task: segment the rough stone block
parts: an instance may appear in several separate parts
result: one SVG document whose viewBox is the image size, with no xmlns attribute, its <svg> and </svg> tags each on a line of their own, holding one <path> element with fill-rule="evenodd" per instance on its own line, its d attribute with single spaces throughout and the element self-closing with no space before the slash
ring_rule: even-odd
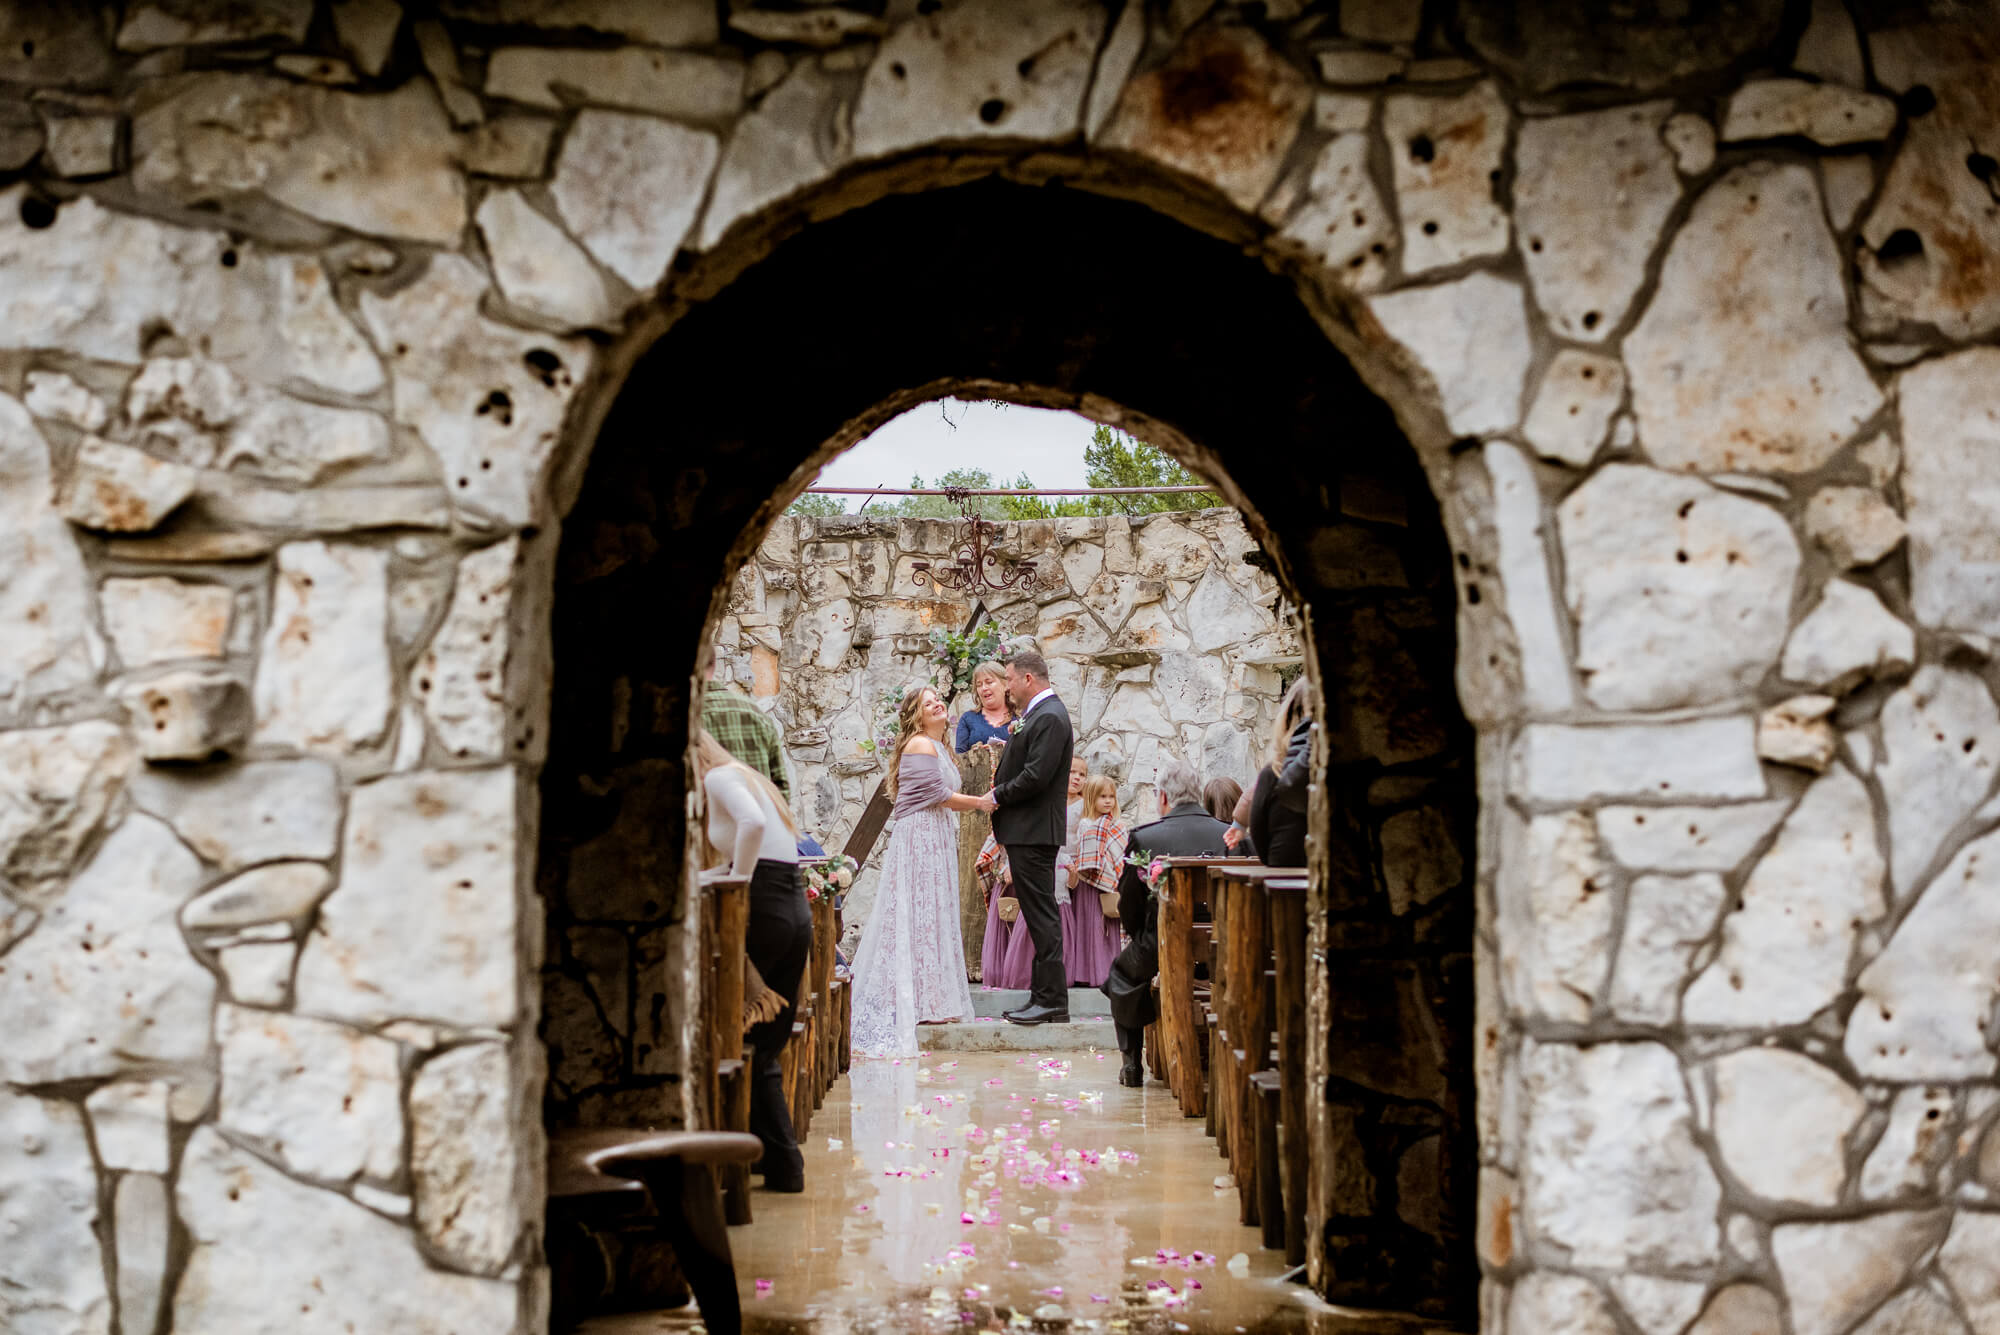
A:
<svg viewBox="0 0 2000 1335">
<path fill-rule="evenodd" d="M 1217 24 L 1194 29 L 1160 67 L 1131 79 L 1099 141 L 1106 147 L 1128 150 L 1215 187 L 1241 210 L 1255 210 L 1274 185 L 1311 105 L 1313 93 L 1304 76 L 1249 28 Z"/>
<path fill-rule="evenodd" d="M 740 61 L 696 53 L 629 46 L 600 49 L 512 46 L 496 50 L 488 60 L 485 95 L 552 110 L 562 110 L 566 96 L 588 104 L 650 113 L 675 119 L 708 123 L 725 122 L 741 109 L 745 68 Z"/>
<path fill-rule="evenodd" d="M 1600 342 L 1621 326 L 1681 190 L 1673 153 L 1660 133 L 1673 104 L 1654 102 L 1602 111 L 1524 120 L 1516 149 L 1515 212 L 1524 262 L 1538 303 L 1559 336 L 1583 342 Z"/>
<path fill-rule="evenodd" d="M 1499 568 L 1508 617 L 1518 646 L 1524 699 L 1531 712 L 1552 712 L 1570 709 L 1575 699 L 1561 617 L 1554 598 L 1544 537 L 1546 526 L 1540 489 L 1532 465 L 1520 449 L 1503 441 L 1487 444 L 1483 455 L 1492 490 L 1493 520 L 1499 547 Z"/>
<path fill-rule="evenodd" d="M 1836 703 L 1833 697 L 1817 694 L 1797 696 L 1767 710 L 1759 715 L 1757 742 L 1759 757 L 1772 763 L 1790 765 L 1822 774 L 1831 763 L 1838 747 L 1838 737 L 1828 717 Z"/>
<path fill-rule="evenodd" d="M 1550 361 L 1521 430 L 1538 455 L 1579 468 L 1588 466 L 1604 442 L 1612 419 L 1626 393 L 1623 367 L 1617 360 L 1572 349 L 1563 349 Z"/>
<path fill-rule="evenodd" d="M 119 1178 L 113 1210 L 120 1330 L 147 1331 L 154 1330 L 165 1287 L 172 1227 L 171 1193 L 165 1178 L 161 1175 L 131 1172 Z"/>
<path fill-rule="evenodd" d="M 158 1081 L 131 1081 L 103 1085 L 86 1098 L 85 1104 L 100 1162 L 107 1168 L 135 1172 L 165 1174 L 170 1166 L 168 1137 L 169 1085 Z"/>
<path fill-rule="evenodd" d="M 79 1332 L 85 1335 L 103 1335 L 111 1329 L 111 1305 L 105 1282 L 105 1266 L 95 1232 L 99 1219 L 99 1189 L 81 1112 L 73 1103 L 0 1089 L 0 1234 L 8 1243 L 0 1252 L 0 1327 L 27 1332 Z"/>
<path fill-rule="evenodd" d="M 1623 347 L 1641 434 L 1652 457 L 1666 468 L 1694 472 L 1806 472 L 1826 462 L 1880 407 L 1884 398 L 1852 346 L 1841 261 L 1825 222 L 1815 178 L 1803 165 L 1755 164 L 1734 169 L 1704 191 L 1670 246 L 1653 300 Z"/>
<path fill-rule="evenodd" d="M 130 714 L 140 755 L 149 761 L 203 760 L 238 748 L 250 735 L 252 716 L 250 693 L 238 676 L 223 670 L 178 669 L 118 685 L 112 694 Z"/>
<path fill-rule="evenodd" d="M 1846 1180 L 1845 1141 L 1867 1109 L 1862 1096 L 1831 1070 L 1805 1056 L 1784 1049 L 1749 1048 L 1728 1055 L 1712 1063 L 1714 1133 L 1723 1161 L 1733 1175 L 1753 1192 L 1769 1201 L 1823 1207 L 1838 1205 Z"/>
<path fill-rule="evenodd" d="M 98 834 L 133 769 L 134 750 L 127 735 L 112 722 L 92 721 L 60 727 L 0 733 L 0 869 L 14 894 L 31 906 L 39 906 L 55 896 L 85 846 Z"/>
<path fill-rule="evenodd" d="M 530 520 L 553 445 L 562 432 L 569 399 L 591 363 L 588 345 L 576 339 L 528 333 L 484 319 L 478 307 L 487 283 L 478 269 L 458 256 L 438 255 L 423 278 L 389 296 L 365 293 L 360 305 L 371 330 L 390 356 L 394 374 L 395 417 L 415 429 L 439 459 L 453 507 L 519 524 Z M 628 202 L 639 199 L 640 185 L 628 180 Z"/>
<path fill-rule="evenodd" d="M 452 1335 L 452 1331 L 515 1331 L 524 1320 L 527 1302 L 516 1283 L 458 1275 L 432 1267 L 413 1244 L 408 1228 L 336 1194 L 289 1179 L 257 1158 L 228 1144 L 213 1128 L 201 1127 L 188 1144 L 177 1189 L 178 1211 L 193 1245 L 174 1297 L 173 1328 L 180 1331 L 228 1331 L 251 1335 L 342 1335 L 355 1330 L 397 1331 L 410 1335 Z M 273 1238 L 310 1237 L 311 1246 L 272 1247 Z"/>
<path fill-rule="evenodd" d="M 336 771 L 325 761 L 303 759 L 262 761 L 194 769 L 148 770 L 134 777 L 133 796 L 136 806 L 165 820 L 205 860 L 228 872 L 272 860 L 291 858 L 330 859 L 334 854 L 341 807 Z"/>
<path fill-rule="evenodd" d="M 218 1009 L 215 1030 L 222 1072 L 219 1127 L 266 1143 L 291 1173 L 342 1183 L 362 1173 L 383 1184 L 396 1181 L 401 1173 L 405 1140 L 398 1047 L 394 1042 L 326 1021 L 226 1004 Z"/>
<path fill-rule="evenodd" d="M 519 553 L 517 540 L 511 538 L 470 554 L 460 561 L 452 598 L 444 620 L 412 671 L 413 693 L 423 708 L 432 736 L 456 758 L 497 759 L 504 749 L 507 729 L 506 691 L 510 649 L 509 616 L 513 609 L 512 584 Z"/>
<path fill-rule="evenodd" d="M 320 906 L 318 924 L 301 954 L 295 984 L 299 1011 L 368 1025 L 406 1017 L 469 1027 L 506 1027 L 518 1019 L 517 813 L 514 773 L 504 768 L 395 775 L 359 787 L 348 805 L 340 883 Z"/>
<path fill-rule="evenodd" d="M 2000 1067 L 1985 1033 L 2000 989 L 1991 965 L 1992 951 L 2000 946 L 2000 881 L 1996 881 L 1996 849 L 2000 849 L 2000 836 L 1990 834 L 1966 845 L 1925 889 L 1881 953 L 1860 974 L 1857 984 L 1861 998 L 1848 1019 L 1844 1051 L 1863 1077 L 1895 1081 L 1953 1081 L 1990 1079 Z"/>
<path fill-rule="evenodd" d="M 1359 292 L 1379 288 L 1387 273 L 1389 255 L 1397 240 L 1394 224 L 1369 172 L 1370 136 L 1362 132 L 1339 133 L 1320 149 L 1305 183 L 1304 199 L 1282 228 L 1281 238 L 1305 253 L 1326 269 L 1338 273 L 1346 286 Z"/>
<path fill-rule="evenodd" d="M 519 1119 L 513 1109 L 514 1082 L 506 1049 L 501 1043 L 476 1043 L 450 1050 L 420 1066 L 410 1086 L 411 1170 L 416 1220 L 427 1242 L 462 1268 L 480 1274 L 495 1274 L 512 1259 L 515 1241 L 524 1220 L 536 1207 L 526 1199 L 514 1142 Z"/>
<path fill-rule="evenodd" d="M 1512 789 L 1529 799 L 1554 802 L 1580 802 L 1599 797 L 1646 797 L 1658 800 L 1744 799 L 1764 797 L 1766 784 L 1754 752 L 1754 722 L 1748 715 L 1739 715 L 1660 724 L 1570 725 L 1540 724 L 1522 729 L 1511 751 Z"/>
<path fill-rule="evenodd" d="M 258 75 L 206 72 L 188 75 L 158 91 L 132 121 L 132 176 L 138 188 L 189 204 L 230 203 L 247 194 L 259 194 L 306 215 L 364 233 L 455 246 L 466 221 L 465 187 L 456 159 L 457 138 L 431 84 L 414 80 L 389 93 L 358 94 Z"/>
<path fill-rule="evenodd" d="M 1884 703 L 1879 720 L 1883 757 L 1875 773 L 1885 800 L 1892 851 L 1890 869 L 1899 901 L 1916 890 L 1922 875 L 1943 850 L 1942 845 L 1949 833 L 1984 800 L 2000 762 L 2000 710 L 1981 679 L 1968 672 L 1928 665 Z"/>
<path fill-rule="evenodd" d="M 312 16 L 311 0 L 258 0 L 250 4 L 214 5 L 178 0 L 149 0 L 128 9 L 117 33 L 117 47 L 124 51 L 149 51 L 157 48 L 271 40 L 296 44 L 303 41 Z"/>
<path fill-rule="evenodd" d="M 1709 1265 L 1720 1257 L 1719 1184 L 1694 1136 L 1693 1117 L 1680 1068 L 1669 1048 L 1650 1042 L 1609 1042 L 1587 1047 L 1529 1042 L 1522 1052 L 1526 1126 L 1522 1178 L 1524 1223 L 1529 1236 L 1566 1249 L 1576 1265 L 1619 1269 Z"/>
<path fill-rule="evenodd" d="M 1487 81 L 1456 97 L 1406 95 L 1391 97 L 1384 103 L 1382 127 L 1388 145 L 1402 233 L 1402 261 L 1405 274 L 1414 275 L 1505 251 L 1511 235 L 1509 215 L 1499 204 L 1494 188 L 1511 128 L 1511 116 L 1495 85 Z"/>
<path fill-rule="evenodd" d="M 219 658 L 226 650 L 234 600 L 231 591 L 222 585 L 191 583 L 165 577 L 106 579 L 100 591 L 100 606 L 114 648 L 125 667 L 132 668 L 187 658 Z"/>
<path fill-rule="evenodd" d="M 1838 1335 L 1851 1329 L 1862 1316 L 1901 1286 L 1920 1257 L 1937 1246 L 1944 1233 L 1947 1216 L 1941 1212 L 1896 1212 L 1849 1221 L 1784 1223 L 1772 1228 L 1772 1254 L 1788 1295 L 1792 1330 L 1799 1335 Z"/>
<path fill-rule="evenodd" d="M 1599 831 L 1615 858 L 1628 867 L 1668 872 L 1733 871 L 1784 815 L 1790 804 L 1783 799 L 1715 807 L 1663 807 L 1616 805 L 1599 808 Z"/>
<path fill-rule="evenodd" d="M 1610 1011 L 1622 1021 L 1666 1027 L 1678 1022 L 1680 995 L 1697 948 L 1712 934 L 1726 893 L 1719 875 L 1706 873 L 1686 876 L 1643 875 L 1634 878 L 1628 892 L 1624 925 L 1610 997 Z"/>
<path fill-rule="evenodd" d="M 256 740 L 342 754 L 380 740 L 388 729 L 392 699 L 389 658 L 387 559 L 377 548 L 316 542 L 289 543 L 278 551 L 276 588 L 255 682 Z"/>
<path fill-rule="evenodd" d="M 1872 142 L 1887 138 L 1896 127 L 1898 116 L 1895 103 L 1886 97 L 1836 85 L 1796 79 L 1760 79 L 1746 84 L 1731 95 L 1720 136 L 1726 142 L 1800 136 L 1827 147 Z"/>
<path fill-rule="evenodd" d="M 573 235 L 604 265 L 638 291 L 648 291 L 662 280 L 669 262 L 694 223 L 708 182 L 719 158 L 719 144 L 714 134 L 648 118 L 589 110 L 579 115 L 564 141 L 550 194 Z"/>
<path fill-rule="evenodd" d="M 1915 660 L 1915 636 L 1911 628 L 1893 616 L 1871 590 L 1846 580 L 1829 581 L 1816 608 L 1799 623 L 1788 640 L 1780 666 L 1781 676 L 1837 696 L 1847 692 L 1869 677 L 1892 677 L 1908 671 Z"/>
<path fill-rule="evenodd" d="M 1522 1017 L 1582 1023 L 1588 1021 L 1606 982 L 1616 906 L 1615 884 L 1588 813 L 1576 812 L 1513 824 L 1508 850 L 1499 867 L 1495 895 L 1500 951 L 1500 979 L 1510 1010 Z"/>
<path fill-rule="evenodd" d="M 1902 519 L 1888 502 L 1871 489 L 1848 486 L 1836 486 L 1820 489 L 1808 502 L 1805 512 L 1805 531 L 1828 552 L 1838 567 L 1845 569 L 1874 564 L 1903 542 L 1906 530 Z"/>
<path fill-rule="evenodd" d="M 2000 537 L 1990 519 L 2000 501 L 2000 349 L 1978 347 L 1926 362 L 1901 374 L 1897 396 L 1902 407 L 1905 444 L 1902 483 L 1908 521 L 1911 601 L 1917 620 L 1925 626 L 2000 634 Z"/>
<path fill-rule="evenodd" d="M 202 880 L 200 864 L 159 820 L 133 813 L 108 837 L 58 901 L 47 908 L 37 929 L 9 952 L 0 975 L 0 1013 L 11 1017 L 15 1031 L 0 1052 L 0 1080 L 34 1084 L 109 1075 L 151 1063 L 192 1062 L 206 1053 L 208 1015 L 214 992 L 214 979 L 188 952 L 175 918 Z"/>
<path fill-rule="evenodd" d="M 1755 686 L 1778 657 L 1788 628 L 1790 595 L 1799 562 L 1798 546 L 1782 516 L 1765 504 L 1719 491 L 1703 483 L 1625 464 L 1611 464 L 1570 495 L 1557 511 L 1566 571 L 1566 601 L 1577 622 L 1577 665 L 1590 701 L 1607 709 L 1654 709 L 1714 703 L 1742 696 Z"/>
<path fill-rule="evenodd" d="M 1430 287 L 1398 290 L 1372 299 L 1371 310 L 1385 332 L 1404 347 L 1437 386 L 1446 423 L 1453 435 L 1470 436 L 1510 431 L 1520 420 L 1522 394 L 1531 352 L 1523 294 L 1516 283 L 1488 274 L 1479 273 Z"/>
<path fill-rule="evenodd" d="M 156 527 L 195 491 L 198 476 L 193 469 L 152 456 L 140 450 L 91 437 L 79 449 L 57 495 L 57 507 L 65 518 L 82 527 L 113 532 L 143 532 Z"/>
<path fill-rule="evenodd" d="M 1813 784 L 1783 825 L 1775 843 L 1753 869 L 1723 927 L 1720 954 L 1690 985 L 1681 1005 L 1683 1018 L 1690 1025 L 1741 1028 L 1772 1027 L 1805 1022 L 1836 1000 L 1846 986 L 1849 962 L 1860 927 L 1882 916 L 1884 863 L 1876 842 L 1872 804 L 1862 783 L 1843 767 L 1837 766 Z"/>
</svg>

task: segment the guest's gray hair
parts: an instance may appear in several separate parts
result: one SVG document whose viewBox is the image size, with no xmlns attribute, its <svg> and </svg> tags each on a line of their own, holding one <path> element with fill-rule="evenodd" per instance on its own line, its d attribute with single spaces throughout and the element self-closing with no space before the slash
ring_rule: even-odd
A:
<svg viewBox="0 0 2000 1335">
<path fill-rule="evenodd" d="M 1169 808 L 1192 802 L 1199 804 L 1202 799 L 1201 781 L 1197 773 L 1185 762 L 1175 761 L 1168 764 L 1159 774 L 1156 780 L 1156 790 Z"/>
</svg>

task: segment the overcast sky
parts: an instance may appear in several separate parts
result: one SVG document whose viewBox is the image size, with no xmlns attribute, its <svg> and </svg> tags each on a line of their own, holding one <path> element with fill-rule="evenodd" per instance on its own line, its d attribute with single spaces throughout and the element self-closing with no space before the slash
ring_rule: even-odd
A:
<svg viewBox="0 0 2000 1335">
<path fill-rule="evenodd" d="M 932 484 L 945 472 L 958 468 L 985 468 L 997 485 L 1008 485 L 1023 471 L 1039 486 L 1086 486 L 1083 454 L 1096 424 L 1072 412 L 948 399 L 922 404 L 890 421 L 825 467 L 814 485 L 907 487 L 914 473 Z M 864 497 L 841 497 L 851 513 Z"/>
</svg>

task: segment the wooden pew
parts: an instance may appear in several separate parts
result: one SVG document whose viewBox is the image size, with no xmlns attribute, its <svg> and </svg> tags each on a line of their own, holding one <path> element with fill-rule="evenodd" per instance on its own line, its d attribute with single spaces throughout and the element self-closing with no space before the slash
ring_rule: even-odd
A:
<svg viewBox="0 0 2000 1335">
<path fill-rule="evenodd" d="M 750 1064 L 744 1049 L 743 1006 L 749 899 L 747 877 L 734 877 L 726 869 L 702 873 L 699 882 L 704 971 L 701 1004 L 712 1062 L 707 1081 L 705 1118 L 714 1128 L 747 1134 L 750 1120 Z M 748 1163 L 728 1162 L 719 1166 L 726 1221 L 733 1225 L 752 1223 L 750 1198 L 751 1178 Z"/>
<path fill-rule="evenodd" d="M 1210 935 L 1196 922 L 1197 910 L 1211 903 L 1210 878 L 1215 867 L 1248 860 L 1231 858 L 1168 858 L 1160 886 L 1158 920 L 1160 950 L 1158 1043 L 1170 1086 L 1185 1117 L 1204 1117 L 1208 1110 L 1208 1090 L 1201 1074 L 1206 1066 L 1206 1028 L 1198 1001 L 1194 964 L 1210 951 L 1197 945 L 1197 938 Z"/>
<path fill-rule="evenodd" d="M 1211 1072 L 1211 1090 L 1218 1110 L 1216 1137 L 1238 1185 L 1240 1222 L 1264 1227 L 1263 1209 L 1272 1199 L 1282 1200 L 1281 1180 L 1267 1181 L 1263 1173 L 1281 1173 L 1276 1154 L 1278 1126 L 1264 1126 L 1267 1110 L 1273 1122 L 1282 1115 L 1282 1073 L 1268 1109 L 1255 1077 L 1270 1068 L 1275 1012 L 1273 957 L 1274 933 L 1266 882 L 1299 878 L 1304 869 L 1240 865 L 1216 868 L 1212 882 L 1221 986 L 1217 1007 L 1220 1069 Z"/>
<path fill-rule="evenodd" d="M 632 1128 L 599 1128 L 558 1132 L 550 1137 L 547 1173 L 550 1260 L 556 1292 L 564 1296 L 565 1308 L 557 1314 L 558 1330 L 611 1301 L 619 1281 L 590 1232 L 593 1224 L 638 1222 L 641 1228 L 655 1230 L 669 1245 L 712 1335 L 734 1335 L 741 1330 L 741 1309 L 716 1171 L 728 1164 L 749 1165 L 762 1151 L 755 1136 L 723 1131 L 650 1132 Z"/>
<path fill-rule="evenodd" d="M 1308 1133 L 1306 1127 L 1307 986 L 1306 953 L 1307 925 L 1306 896 L 1310 881 L 1303 875 L 1267 878 L 1263 884 L 1267 899 L 1275 962 L 1274 1002 L 1280 1084 L 1278 1121 L 1281 1162 L 1281 1193 L 1284 1214 L 1283 1241 L 1288 1265 L 1303 1264 L 1306 1252 L 1306 1203 L 1308 1172 Z"/>
</svg>

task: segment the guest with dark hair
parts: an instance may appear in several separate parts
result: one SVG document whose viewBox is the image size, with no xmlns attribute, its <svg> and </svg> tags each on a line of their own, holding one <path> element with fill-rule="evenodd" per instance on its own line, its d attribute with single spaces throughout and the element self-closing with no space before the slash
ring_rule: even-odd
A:
<svg viewBox="0 0 2000 1335">
<path fill-rule="evenodd" d="M 1226 776 L 1218 776 L 1209 780 L 1203 787 L 1202 801 L 1209 814 L 1225 822 L 1232 821 L 1234 810 L 1244 791 L 1243 786 L 1235 780 Z"/>
</svg>

